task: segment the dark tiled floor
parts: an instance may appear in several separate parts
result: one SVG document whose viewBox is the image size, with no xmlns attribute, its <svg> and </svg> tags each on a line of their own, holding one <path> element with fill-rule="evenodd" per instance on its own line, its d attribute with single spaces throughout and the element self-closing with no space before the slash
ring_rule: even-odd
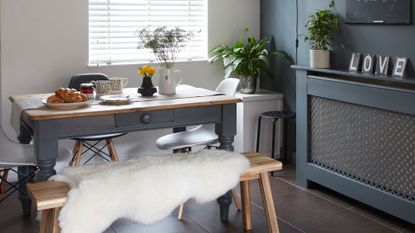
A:
<svg viewBox="0 0 415 233">
<path fill-rule="evenodd" d="M 275 177 L 271 177 L 271 184 L 278 217 L 278 221 L 281 233 L 299 233 L 303 232 L 312 233 L 385 233 L 401 232 L 406 233 L 415 232 L 415 226 L 369 207 L 320 186 L 316 186 L 308 190 L 301 189 L 295 185 L 295 171 L 292 167 L 288 167 L 277 173 Z M 105 233 L 210 233 L 231 233 L 242 232 L 241 214 L 232 206 L 230 211 L 229 222 L 224 224 L 219 221 L 219 212 L 217 203 L 213 202 L 201 205 L 191 201 L 185 205 L 184 219 L 180 222 L 176 220 L 176 212 L 157 224 L 149 225 L 140 225 L 125 219 L 117 220 Z M 28 233 L 37 232 L 38 225 L 35 214 L 30 218 L 22 218 L 17 197 L 13 197 L 0 204 L 0 233 Z M 258 184 L 253 181 L 251 185 L 252 193 L 254 230 L 250 233 L 266 233 L 267 229 L 258 188 Z"/>
</svg>

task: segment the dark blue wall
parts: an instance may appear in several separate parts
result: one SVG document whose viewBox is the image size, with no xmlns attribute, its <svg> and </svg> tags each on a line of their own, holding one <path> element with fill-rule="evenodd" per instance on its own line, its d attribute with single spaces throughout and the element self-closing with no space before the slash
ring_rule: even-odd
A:
<svg viewBox="0 0 415 233">
<path fill-rule="evenodd" d="M 340 17 L 340 30 L 335 36 L 335 40 L 337 44 L 344 44 L 344 49 L 339 46 L 335 46 L 331 55 L 333 68 L 348 70 L 347 69 L 350 57 L 352 52 L 369 53 L 383 55 L 408 57 L 411 60 L 407 71 L 409 76 L 415 76 L 413 61 L 415 61 L 415 24 L 409 25 L 350 25 L 344 24 L 344 20 L 347 0 L 335 0 L 335 13 Z M 272 46 L 275 49 L 287 51 L 292 57 L 295 57 L 295 25 L 296 19 L 295 0 L 261 0 L 261 36 L 272 35 L 274 39 Z M 262 88 L 270 89 L 282 92 L 285 96 L 285 109 L 295 111 L 295 73 L 289 68 L 289 64 L 281 58 L 276 58 L 272 60 L 272 66 L 274 75 L 273 79 L 261 78 L 261 84 Z M 306 34 L 304 25 L 310 15 L 318 9 L 328 8 L 328 0 L 299 0 L 299 34 Z M 301 37 L 298 53 L 298 65 L 309 66 L 309 44 L 304 42 Z M 290 141 L 292 142 L 294 138 L 294 127 L 290 127 Z M 291 152 L 295 146 L 291 143 Z M 411 8 L 415 8 L 414 2 Z"/>
</svg>

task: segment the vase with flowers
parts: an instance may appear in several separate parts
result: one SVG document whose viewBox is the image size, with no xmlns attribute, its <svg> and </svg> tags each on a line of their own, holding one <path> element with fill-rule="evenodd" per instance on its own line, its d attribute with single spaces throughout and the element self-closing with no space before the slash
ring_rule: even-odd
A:
<svg viewBox="0 0 415 233">
<path fill-rule="evenodd" d="M 138 69 L 138 72 L 143 78 L 142 84 L 140 88 L 138 88 L 138 93 L 139 93 L 143 96 L 149 97 L 147 96 L 153 96 L 153 94 L 157 92 L 157 90 L 154 86 L 152 82 L 152 77 L 155 73 L 155 67 L 151 66 L 143 66 Z"/>
<path fill-rule="evenodd" d="M 175 94 L 176 87 L 181 81 L 181 76 L 182 72 L 174 68 L 175 62 L 182 49 L 189 40 L 190 40 L 192 33 L 178 27 L 170 28 L 165 26 L 153 29 L 149 28 L 144 28 L 138 31 L 137 34 L 140 39 L 138 46 L 139 50 L 145 48 L 150 49 L 158 61 L 161 68 L 159 71 L 160 76 L 159 81 L 159 93 L 168 95 Z"/>
</svg>

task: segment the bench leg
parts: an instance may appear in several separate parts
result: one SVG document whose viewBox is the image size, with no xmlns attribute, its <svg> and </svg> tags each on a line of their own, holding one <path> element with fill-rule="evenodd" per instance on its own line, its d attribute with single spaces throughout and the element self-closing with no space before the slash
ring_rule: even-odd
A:
<svg viewBox="0 0 415 233">
<path fill-rule="evenodd" d="M 249 181 L 244 181 L 240 182 L 241 191 L 242 207 L 243 228 L 245 231 L 249 231 L 252 230 L 252 212 L 251 208 L 250 191 Z"/>
<path fill-rule="evenodd" d="M 236 188 L 232 190 L 232 196 L 234 203 L 235 206 L 237 210 L 241 210 L 241 205 L 239 201 L 238 197 L 236 193 Z"/>
<path fill-rule="evenodd" d="M 261 173 L 260 176 L 260 186 L 262 197 L 264 209 L 265 214 L 268 225 L 269 232 L 272 233 L 279 233 L 278 223 L 277 222 L 277 218 L 273 201 L 271 188 L 269 180 L 268 173 Z"/>
<path fill-rule="evenodd" d="M 60 230 L 58 219 L 60 208 L 53 208 L 55 209 L 51 209 L 43 210 L 41 214 L 40 231 L 40 233 L 58 233 L 62 232 Z"/>
</svg>

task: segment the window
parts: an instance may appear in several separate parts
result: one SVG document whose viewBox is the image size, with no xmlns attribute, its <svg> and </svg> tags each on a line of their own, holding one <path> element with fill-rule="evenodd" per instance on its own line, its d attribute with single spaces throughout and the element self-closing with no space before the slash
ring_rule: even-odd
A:
<svg viewBox="0 0 415 233">
<path fill-rule="evenodd" d="M 207 58 L 207 0 L 89 0 L 89 63 L 92 65 L 124 64 L 129 63 L 150 62 L 155 60 L 153 54 L 145 49 L 137 49 L 138 41 L 136 34 L 137 29 L 143 28 L 148 26 L 157 27 L 165 26 L 172 27 L 179 27 L 188 31 L 195 32 L 191 40 L 182 51 L 178 60 L 188 60 L 203 59 Z"/>
</svg>

